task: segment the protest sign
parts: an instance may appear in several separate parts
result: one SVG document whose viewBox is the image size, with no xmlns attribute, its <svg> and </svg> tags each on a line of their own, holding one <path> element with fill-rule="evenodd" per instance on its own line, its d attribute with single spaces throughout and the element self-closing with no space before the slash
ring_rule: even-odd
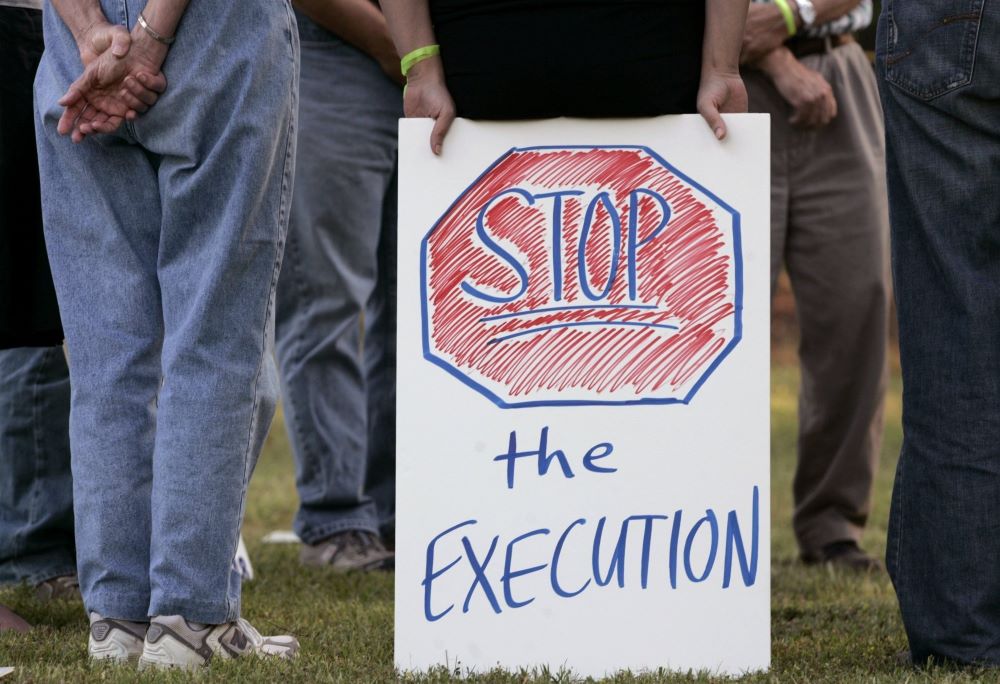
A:
<svg viewBox="0 0 1000 684">
<path fill-rule="evenodd" d="M 727 674 L 766 668 L 770 657 L 769 548 L 769 146 L 766 116 L 729 116 L 730 136 L 720 143 L 697 115 L 625 121 L 455 122 L 440 158 L 429 150 L 430 121 L 403 120 L 400 129 L 398 398 L 396 572 L 396 664 L 402 669 L 546 666 L 595 677 L 624 669 L 704 669 Z"/>
</svg>

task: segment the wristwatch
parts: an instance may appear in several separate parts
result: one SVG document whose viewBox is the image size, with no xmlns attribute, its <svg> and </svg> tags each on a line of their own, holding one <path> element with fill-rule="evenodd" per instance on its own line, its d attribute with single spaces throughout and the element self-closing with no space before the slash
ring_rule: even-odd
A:
<svg viewBox="0 0 1000 684">
<path fill-rule="evenodd" d="M 816 12 L 812 2 L 812 0 L 795 0 L 798 7 L 799 13 L 802 23 L 802 29 L 809 29 L 814 25 L 816 18 Z"/>
</svg>

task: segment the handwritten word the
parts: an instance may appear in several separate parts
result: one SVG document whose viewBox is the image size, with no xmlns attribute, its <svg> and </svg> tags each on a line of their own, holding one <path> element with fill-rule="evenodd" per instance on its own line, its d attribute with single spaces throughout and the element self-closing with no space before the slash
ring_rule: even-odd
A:
<svg viewBox="0 0 1000 684">
<path fill-rule="evenodd" d="M 515 464 L 518 459 L 529 458 L 536 458 L 538 476 L 545 476 L 554 460 L 558 462 L 562 472 L 567 479 L 575 477 L 565 453 L 561 450 L 548 451 L 548 426 L 542 428 L 539 439 L 538 448 L 534 450 L 518 451 L 516 431 L 511 431 L 507 452 L 494 457 L 494 461 L 507 461 L 507 489 L 513 489 L 515 481 Z M 582 465 L 588 471 L 601 474 L 607 474 L 617 472 L 616 468 L 595 465 L 595 461 L 611 456 L 614 446 L 607 442 L 601 442 L 591 447 L 584 455 L 582 459 Z"/>
</svg>

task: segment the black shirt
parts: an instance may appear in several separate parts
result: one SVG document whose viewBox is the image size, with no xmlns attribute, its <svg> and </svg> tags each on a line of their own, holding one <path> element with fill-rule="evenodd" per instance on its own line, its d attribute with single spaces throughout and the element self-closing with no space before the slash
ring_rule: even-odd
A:
<svg viewBox="0 0 1000 684">
<path fill-rule="evenodd" d="M 703 0 L 430 0 L 431 13 L 449 87 L 460 117 L 491 119 L 540 118 L 558 116 L 642 116 L 695 111 L 695 99 L 699 82 L 705 6 Z"/>
</svg>

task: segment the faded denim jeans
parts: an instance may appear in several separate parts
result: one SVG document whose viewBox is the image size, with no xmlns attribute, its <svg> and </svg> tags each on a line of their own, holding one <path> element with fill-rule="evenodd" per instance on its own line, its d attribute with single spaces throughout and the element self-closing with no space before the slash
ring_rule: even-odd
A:
<svg viewBox="0 0 1000 684">
<path fill-rule="evenodd" d="M 895 476 L 886 562 L 896 590 L 915 663 L 931 658 L 1000 665 L 1000 0 L 886 0 L 879 26 L 877 58 L 887 135 L 887 161 L 895 287 L 899 316 L 902 371 L 904 444 Z"/>
<path fill-rule="evenodd" d="M 62 346 L 0 349 L 0 583 L 26 582 L 34 584 L 75 572 L 72 485 L 70 469 L 69 424 L 70 393 L 69 374 Z"/>
<path fill-rule="evenodd" d="M 296 533 L 309 544 L 341 531 L 354 529 L 393 534 L 395 499 L 395 253 L 397 126 L 402 113 L 401 88 L 390 80 L 372 59 L 300 14 L 298 20 L 302 50 L 299 132 L 296 181 L 291 208 L 288 242 L 277 294 L 277 350 L 281 371 L 284 414 L 295 459 L 300 506 L 294 525 Z"/>
<path fill-rule="evenodd" d="M 139 621 L 155 615 L 179 614 L 198 623 L 233 621 L 240 614 L 240 584 L 231 569 L 243 516 L 247 486 L 277 402 L 276 373 L 272 362 L 274 293 L 283 250 L 294 163 L 299 41 L 288 0 L 199 0 L 189 4 L 163 68 L 169 87 L 153 108 L 112 135 L 94 137 L 77 146 L 54 130 L 62 109 L 55 103 L 81 71 L 76 43 L 51 5 L 45 11 L 45 52 L 36 79 L 36 122 L 46 240 L 67 342 L 72 389 L 70 432 L 80 584 L 86 608 L 108 617 Z M 108 20 L 133 27 L 145 0 L 101 0 Z"/>
</svg>

